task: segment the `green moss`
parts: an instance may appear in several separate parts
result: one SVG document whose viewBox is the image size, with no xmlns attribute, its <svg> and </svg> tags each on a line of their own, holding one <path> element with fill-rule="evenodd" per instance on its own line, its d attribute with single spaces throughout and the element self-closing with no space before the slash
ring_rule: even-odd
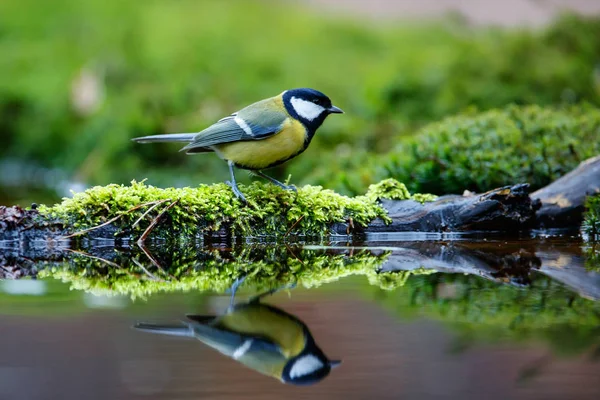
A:
<svg viewBox="0 0 600 400">
<path fill-rule="evenodd" d="M 544 186 L 573 169 L 582 161 L 600 153 L 600 109 L 589 107 L 547 108 L 536 106 L 511 106 L 481 113 L 468 112 L 426 126 L 410 140 L 401 142 L 384 163 L 386 171 L 380 173 L 406 182 L 410 190 L 437 193 L 462 193 L 465 189 L 481 192 L 497 187 L 520 182 L 529 182 L 534 190 Z"/>
<path fill-rule="evenodd" d="M 592 241 L 594 242 L 584 244 L 582 247 L 583 252 L 585 256 L 585 265 L 586 269 L 590 271 L 594 271 L 600 273 L 600 241 Z"/>
<path fill-rule="evenodd" d="M 370 185 L 366 194 L 366 197 L 373 201 L 376 201 L 380 199 L 401 200 L 405 200 L 411 198 L 409 191 L 403 183 L 401 183 L 394 179 L 387 179 L 375 184 Z"/>
<path fill-rule="evenodd" d="M 584 214 L 584 221 L 582 225 L 582 229 L 584 233 L 589 241 L 596 241 L 600 242 L 600 195 L 596 195 L 586 198 L 586 210 Z"/>
<path fill-rule="evenodd" d="M 586 210 L 584 214 L 584 221 L 581 228 L 585 242 L 583 249 L 585 256 L 585 263 L 587 270 L 600 271 L 600 195 L 595 195 L 587 198 L 586 201 Z"/>
<path fill-rule="evenodd" d="M 213 251 L 198 252 L 189 248 L 183 248 L 159 269 L 146 261 L 145 271 L 140 267 L 141 263 L 133 258 L 125 256 L 116 256 L 110 263 L 97 259 L 81 256 L 77 256 L 65 262 L 40 265 L 40 277 L 49 277 L 70 283 L 73 289 L 100 294 L 124 294 L 134 298 L 146 297 L 158 292 L 187 291 L 200 291 L 225 292 L 238 278 L 245 277 L 244 287 L 251 287 L 254 291 L 259 292 L 292 284 L 296 284 L 306 287 L 314 287 L 352 275 L 365 275 L 371 284 L 390 289 L 402 286 L 411 275 L 432 273 L 424 269 L 394 273 L 378 273 L 379 269 L 389 253 L 376 255 L 366 251 L 349 254 L 338 254 L 321 251 L 294 249 L 283 247 L 258 247 L 248 248 L 229 254 Z"/>
<path fill-rule="evenodd" d="M 404 286 L 412 275 L 427 275 L 435 273 L 437 271 L 430 269 L 426 269 L 421 267 L 416 269 L 381 273 L 372 274 L 374 273 L 367 274 L 370 284 L 385 290 L 393 290 Z"/>
<path fill-rule="evenodd" d="M 438 196 L 437 196 L 433 194 L 420 193 L 416 193 L 411 196 L 411 200 L 412 199 L 421 203 L 430 202 L 437 200 Z"/>
<path fill-rule="evenodd" d="M 370 200 L 374 202 L 381 199 L 398 200 L 406 200 L 411 199 L 422 203 L 436 200 L 438 196 L 430 194 L 416 193 L 411 195 L 405 185 L 392 178 L 383 180 L 379 183 L 370 185 L 365 196 Z"/>
<path fill-rule="evenodd" d="M 249 202 L 245 206 L 234 196 L 230 187 L 225 184 L 204 185 L 194 188 L 159 188 L 134 181 L 128 186 L 114 184 L 102 187 L 98 186 L 77 194 L 52 207 L 43 207 L 39 210 L 48 217 L 66 220 L 77 230 L 91 228 L 118 217 L 113 223 L 122 234 L 142 232 L 159 213 L 165 211 L 160 227 L 168 227 L 169 236 L 178 235 L 192 236 L 199 233 L 219 230 L 223 225 L 227 226 L 231 234 L 238 236 L 268 235 L 283 236 L 291 230 L 302 235 L 325 236 L 331 224 L 352 219 L 355 224 L 365 225 L 375 218 L 389 219 L 382 208 L 366 196 L 346 197 L 320 187 L 306 186 L 299 188 L 297 192 L 283 190 L 277 186 L 255 182 L 249 186 L 239 186 Z M 140 223 L 132 227 L 141 218 Z"/>
</svg>

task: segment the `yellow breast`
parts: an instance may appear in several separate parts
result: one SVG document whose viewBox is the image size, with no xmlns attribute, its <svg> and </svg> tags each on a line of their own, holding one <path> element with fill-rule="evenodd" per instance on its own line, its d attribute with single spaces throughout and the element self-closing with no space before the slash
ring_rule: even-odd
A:
<svg viewBox="0 0 600 400">
<path fill-rule="evenodd" d="M 238 167 L 257 170 L 275 166 L 282 163 L 299 154 L 305 149 L 306 130 L 300 122 L 289 117 L 284 124 L 282 130 L 278 133 L 265 139 L 259 140 L 235 142 L 214 146 L 214 150 L 222 159 L 233 161 Z"/>
</svg>

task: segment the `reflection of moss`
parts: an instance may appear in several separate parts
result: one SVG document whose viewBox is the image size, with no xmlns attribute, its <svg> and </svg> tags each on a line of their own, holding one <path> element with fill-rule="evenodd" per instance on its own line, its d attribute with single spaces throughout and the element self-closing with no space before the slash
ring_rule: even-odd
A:
<svg viewBox="0 0 600 400">
<path fill-rule="evenodd" d="M 385 290 L 391 290 L 399 288 L 405 285 L 411 275 L 428 275 L 436 272 L 435 270 L 427 269 L 421 267 L 421 268 L 410 270 L 402 270 L 393 272 L 379 273 L 373 273 L 367 274 L 370 284 Z"/>
<path fill-rule="evenodd" d="M 293 283 L 307 287 L 313 287 L 351 275 L 366 275 L 371 283 L 389 289 L 402 286 L 410 274 L 430 273 L 426 270 L 404 271 L 397 273 L 378 273 L 378 269 L 388 254 L 375 255 L 365 251 L 352 254 L 337 254 L 308 250 L 295 250 L 284 247 L 266 248 L 262 247 L 229 254 L 216 251 L 195 253 L 192 249 L 186 254 L 179 253 L 170 259 L 162 260 L 158 257 L 160 263 L 166 266 L 163 271 L 146 262 L 147 273 L 130 257 L 117 256 L 111 260 L 120 268 L 100 260 L 81 256 L 75 257 L 66 262 L 53 265 L 39 272 L 41 277 L 52 277 L 72 284 L 74 289 L 107 294 L 125 294 L 134 297 L 143 297 L 159 292 L 191 290 L 223 292 L 230 287 L 236 279 L 246 276 L 244 284 L 258 291 L 289 285 Z"/>
<path fill-rule="evenodd" d="M 591 243 L 587 243 L 583 246 L 583 250 L 585 257 L 585 266 L 587 270 L 600 272 L 600 242 L 593 242 Z"/>
<path fill-rule="evenodd" d="M 391 292 L 377 292 L 376 297 L 382 302 L 402 316 L 422 316 L 447 323 L 453 327 L 470 342 L 477 340 L 491 341 L 541 339 L 548 340 L 556 349 L 565 352 L 577 352 L 599 342 L 598 329 L 600 325 L 600 303 L 583 298 L 571 292 L 561 284 L 541 275 L 536 275 L 531 286 L 525 289 L 507 285 L 501 285 L 473 276 L 435 274 L 437 275 L 416 277 L 408 281 L 402 290 Z"/>
<path fill-rule="evenodd" d="M 586 203 L 586 211 L 584 215 L 584 221 L 582 225 L 582 229 L 586 236 L 589 241 L 596 241 L 600 242 L 600 195 L 595 195 L 587 198 Z"/>
<path fill-rule="evenodd" d="M 249 206 L 242 205 L 234 196 L 231 189 L 226 184 L 204 185 L 194 188 L 174 188 L 162 189 L 132 181 L 131 186 L 113 185 L 95 187 L 75 195 L 52 207 L 40 209 L 43 213 L 69 221 L 78 230 L 98 225 L 117 216 L 122 216 L 112 224 L 124 233 L 131 232 L 133 223 L 152 207 L 156 207 L 134 229 L 141 233 L 161 210 L 167 210 L 162 222 L 166 221 L 171 233 L 190 235 L 207 231 L 216 231 L 224 225 L 230 225 L 232 233 L 243 236 L 264 235 L 283 235 L 290 229 L 305 235 L 326 235 L 330 224 L 352 219 L 355 224 L 364 225 L 378 217 L 389 221 L 384 209 L 365 196 L 350 198 L 320 187 L 304 186 L 296 192 L 283 190 L 276 186 L 256 182 L 249 186 L 240 186 L 249 201 Z"/>
</svg>

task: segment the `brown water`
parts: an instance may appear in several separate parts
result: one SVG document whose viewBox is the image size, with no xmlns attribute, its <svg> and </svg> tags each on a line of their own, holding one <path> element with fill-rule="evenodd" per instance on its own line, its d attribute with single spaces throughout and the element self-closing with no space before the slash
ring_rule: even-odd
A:
<svg viewBox="0 0 600 400">
<path fill-rule="evenodd" d="M 387 291 L 383 279 L 375 282 L 373 276 L 338 276 L 331 282 L 319 281 L 320 286 L 306 289 L 301 280 L 296 289 L 279 291 L 263 300 L 304 322 L 318 345 L 330 359 L 342 359 L 342 364 L 316 385 L 305 387 L 287 385 L 250 369 L 193 339 L 149 334 L 131 328 L 137 322 L 178 322 L 187 314 L 223 314 L 229 305 L 229 294 L 212 292 L 158 293 L 133 301 L 127 296 L 101 296 L 69 289 L 70 285 L 53 279 L 0 281 L 0 399 L 297 399 L 353 399 L 372 398 L 435 399 L 439 398 L 538 399 L 597 399 L 600 395 L 600 335 L 600 275 L 590 270 L 578 240 L 529 239 L 520 241 L 482 240 L 473 242 L 446 240 L 426 241 L 379 237 L 358 246 L 334 244 L 332 248 L 306 246 L 302 251 L 295 248 L 293 254 L 309 264 L 313 253 L 343 255 L 348 260 L 360 251 L 389 252 L 380 270 L 413 269 L 420 265 L 439 272 L 412 276 L 404 284 Z M 241 303 L 257 292 L 243 283 L 235 301 Z M 223 247 L 218 257 L 242 257 L 239 252 Z M 266 257 L 259 250 L 252 257 Z M 274 258 L 279 266 L 286 260 Z M 272 326 L 275 336 L 280 327 Z"/>
</svg>

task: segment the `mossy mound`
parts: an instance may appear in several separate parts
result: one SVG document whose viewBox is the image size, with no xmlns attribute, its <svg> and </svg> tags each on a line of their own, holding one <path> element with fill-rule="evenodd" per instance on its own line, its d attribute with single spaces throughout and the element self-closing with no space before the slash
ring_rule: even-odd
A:
<svg viewBox="0 0 600 400">
<path fill-rule="evenodd" d="M 600 109 L 589 106 L 562 108 L 545 108 L 538 106 L 511 106 L 481 113 L 467 112 L 426 126 L 410 140 L 401 143 L 384 162 L 385 174 L 407 183 L 409 190 L 422 191 L 430 193 L 462 193 L 465 189 L 480 192 L 518 182 L 529 182 L 533 189 L 543 187 L 576 167 L 582 161 L 600 153 Z"/>
<path fill-rule="evenodd" d="M 73 289 L 100 294 L 114 295 L 119 294 L 135 298 L 146 297 L 159 292 L 188 291 L 206 291 L 222 293 L 229 289 L 236 280 L 245 277 L 243 287 L 259 292 L 295 284 L 306 287 L 314 287 L 352 275 L 365 275 L 371 284 L 388 290 L 403 286 L 410 275 L 430 273 L 434 271 L 422 269 L 411 271 L 379 272 L 380 267 L 388 256 L 387 252 L 376 254 L 369 251 L 362 251 L 351 254 L 309 250 L 299 248 L 254 246 L 227 254 L 219 251 L 196 251 L 191 245 L 176 251 L 157 257 L 161 267 L 152 264 L 142 255 L 112 254 L 111 260 L 100 257 L 80 254 L 60 263 L 49 263 L 39 266 L 39 277 L 49 277 L 71 283 Z"/>
<path fill-rule="evenodd" d="M 121 215 L 114 223 L 120 233 L 142 232 L 160 212 L 165 211 L 163 218 L 172 233 L 190 236 L 204 232 L 217 231 L 226 224 L 233 234 L 241 236 L 266 235 L 284 235 L 291 228 L 306 235 L 326 235 L 331 223 L 348 221 L 351 217 L 356 224 L 365 224 L 377 217 L 386 218 L 385 211 L 374 202 L 364 197 L 349 198 L 318 187 L 307 186 L 299 188 L 297 192 L 283 190 L 276 186 L 256 182 L 249 186 L 240 188 L 248 200 L 248 206 L 241 203 L 226 184 L 204 185 L 194 188 L 173 188 L 161 189 L 144 183 L 132 182 L 130 186 L 118 185 L 98 186 L 77 194 L 52 207 L 41 209 L 44 214 L 69 221 L 72 226 L 78 229 L 89 229 Z M 151 207 L 156 207 L 147 215 L 143 216 Z M 136 220 L 143 220 L 134 226 Z"/>
<path fill-rule="evenodd" d="M 435 196 L 419 194 L 412 197 L 403 184 L 393 180 L 387 180 L 379 185 L 375 185 L 364 195 L 351 198 L 320 187 L 304 186 L 295 191 L 285 190 L 271 184 L 255 182 L 249 186 L 240 186 L 249 203 L 241 203 L 226 184 L 203 185 L 195 187 L 161 189 L 141 182 L 132 182 L 130 186 L 112 184 L 104 187 L 97 186 L 64 199 L 62 203 L 49 207 L 41 207 L 40 212 L 47 218 L 65 221 L 78 232 L 95 228 L 110 222 L 112 236 L 140 235 L 160 215 L 160 228 L 154 228 L 162 238 L 190 237 L 225 229 L 227 234 L 240 237 L 270 236 L 279 237 L 290 234 L 322 237 L 328 235 L 333 224 L 347 221 L 352 225 L 364 226 L 377 217 L 389 222 L 386 212 L 378 203 L 377 199 L 388 198 L 399 200 L 415 198 L 421 201 L 432 200 Z"/>
</svg>

